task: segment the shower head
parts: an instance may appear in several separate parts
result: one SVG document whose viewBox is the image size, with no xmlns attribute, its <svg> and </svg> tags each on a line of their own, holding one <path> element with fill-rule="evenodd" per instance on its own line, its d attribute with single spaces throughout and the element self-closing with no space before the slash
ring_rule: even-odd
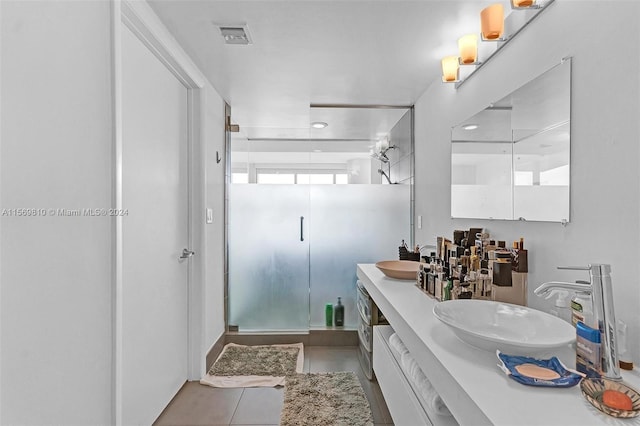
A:
<svg viewBox="0 0 640 426">
<path fill-rule="evenodd" d="M 391 145 L 381 151 L 381 154 L 385 156 L 386 158 L 386 154 L 389 150 L 393 149 L 396 149 L 397 147 L 395 145 Z"/>
<path fill-rule="evenodd" d="M 385 154 L 381 153 L 372 153 L 371 156 L 376 159 L 384 163 L 388 163 L 389 161 L 389 159 Z"/>
<path fill-rule="evenodd" d="M 398 148 L 394 145 L 392 145 L 385 148 L 378 152 L 374 152 L 370 155 L 374 158 L 384 163 L 388 163 L 390 161 L 387 155 L 386 154 L 389 150 Z"/>
</svg>

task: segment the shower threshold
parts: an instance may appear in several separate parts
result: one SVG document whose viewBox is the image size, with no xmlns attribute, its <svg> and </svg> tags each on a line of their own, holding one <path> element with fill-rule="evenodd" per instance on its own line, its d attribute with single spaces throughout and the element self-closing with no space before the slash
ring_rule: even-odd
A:
<svg viewBox="0 0 640 426">
<path fill-rule="evenodd" d="M 337 328 L 321 327 L 323 328 L 311 328 L 308 330 L 293 330 L 287 331 L 283 330 L 271 331 L 230 331 L 225 334 L 225 342 L 246 345 L 262 345 L 281 344 L 302 343 L 306 346 L 358 346 L 358 340 L 357 330 L 354 328 L 347 328 L 343 327 Z"/>
</svg>

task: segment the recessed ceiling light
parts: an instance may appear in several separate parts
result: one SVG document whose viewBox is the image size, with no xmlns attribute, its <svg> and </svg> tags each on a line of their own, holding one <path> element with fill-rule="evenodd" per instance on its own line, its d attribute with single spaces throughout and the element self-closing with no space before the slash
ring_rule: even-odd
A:
<svg viewBox="0 0 640 426">
<path fill-rule="evenodd" d="M 310 126 L 316 129 L 322 129 L 327 127 L 329 125 L 325 122 L 312 122 Z"/>
<path fill-rule="evenodd" d="M 314 149 L 313 152 L 316 153 L 322 152 L 322 150 L 318 149 Z"/>
<path fill-rule="evenodd" d="M 468 124 L 461 127 L 465 130 L 474 130 L 478 128 L 479 126 L 476 124 Z"/>
</svg>

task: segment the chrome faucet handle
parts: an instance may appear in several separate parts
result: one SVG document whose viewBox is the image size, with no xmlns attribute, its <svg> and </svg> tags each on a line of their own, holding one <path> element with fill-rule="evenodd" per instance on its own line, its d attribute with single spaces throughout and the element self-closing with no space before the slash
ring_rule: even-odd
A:
<svg viewBox="0 0 640 426">
<path fill-rule="evenodd" d="M 590 265 L 588 266 L 558 266 L 557 269 L 562 270 L 582 270 L 589 271 L 591 270 L 591 266 Z"/>
</svg>

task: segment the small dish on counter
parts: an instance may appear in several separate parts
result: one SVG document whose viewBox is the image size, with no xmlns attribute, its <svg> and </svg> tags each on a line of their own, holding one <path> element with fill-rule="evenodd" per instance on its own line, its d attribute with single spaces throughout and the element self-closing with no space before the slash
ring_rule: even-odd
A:
<svg viewBox="0 0 640 426">
<path fill-rule="evenodd" d="M 392 278 L 406 280 L 417 280 L 417 273 L 419 269 L 420 262 L 404 260 L 388 260 L 377 262 L 375 265 L 378 269 L 382 271 L 385 276 Z"/>
<path fill-rule="evenodd" d="M 512 379 L 522 384 L 531 386 L 554 387 L 571 387 L 577 385 L 585 375 L 566 368 L 556 356 L 549 359 L 539 359 L 523 356 L 515 356 L 504 354 L 498 350 L 496 353 L 500 361 L 499 367 Z"/>
<path fill-rule="evenodd" d="M 589 402 L 600 411 L 613 417 L 620 418 L 628 418 L 637 417 L 640 413 L 640 394 L 635 390 L 624 384 L 624 383 L 602 378 L 585 378 L 580 382 L 580 386 L 582 393 Z M 615 408 L 607 404 L 605 392 L 609 392 L 626 395 L 623 397 L 627 402 L 630 409 Z"/>
</svg>

